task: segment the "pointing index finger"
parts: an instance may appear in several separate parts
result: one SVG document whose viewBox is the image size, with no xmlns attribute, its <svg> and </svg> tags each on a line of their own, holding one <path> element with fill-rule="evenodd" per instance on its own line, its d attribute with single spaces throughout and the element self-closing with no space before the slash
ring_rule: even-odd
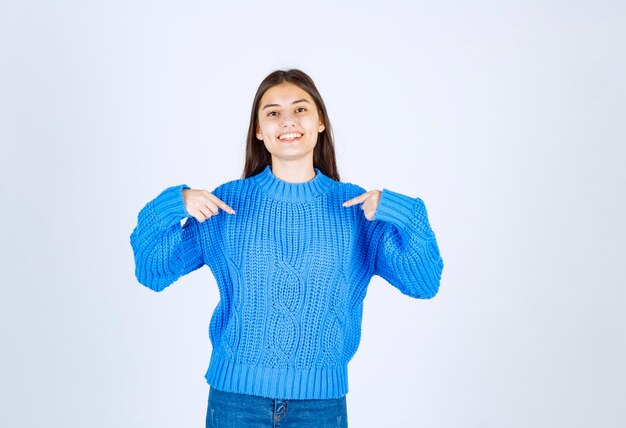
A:
<svg viewBox="0 0 626 428">
<path fill-rule="evenodd" d="M 229 214 L 234 214 L 236 213 L 235 210 L 234 210 L 224 202 L 221 200 L 216 196 L 212 194 L 212 195 L 214 198 L 217 205 L 225 211 L 231 213 Z"/>
<path fill-rule="evenodd" d="M 369 193 L 370 192 L 366 192 L 356 197 L 344 202 L 342 206 L 346 207 L 351 206 L 355 204 L 360 203 L 366 200 Z"/>
</svg>

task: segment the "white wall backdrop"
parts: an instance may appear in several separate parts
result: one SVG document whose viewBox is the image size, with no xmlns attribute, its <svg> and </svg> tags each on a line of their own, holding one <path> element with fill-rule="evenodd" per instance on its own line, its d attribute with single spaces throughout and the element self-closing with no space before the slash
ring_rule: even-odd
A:
<svg viewBox="0 0 626 428">
<path fill-rule="evenodd" d="M 341 179 L 368 188 L 386 188 L 424 199 L 445 265 L 439 294 L 433 300 L 413 300 L 375 276 L 366 296 L 361 346 L 349 366 L 348 412 L 350 427 L 621 427 L 626 425 L 625 205 L 626 119 L 626 6 L 618 1 L 422 2 L 334 2 L 66 1 L 3 0 L 0 4 L 0 170 L 2 234 L 0 320 L 0 425 L 4 427 L 203 427 L 209 387 L 203 378 L 211 352 L 207 327 L 219 293 L 208 266 L 181 278 L 160 295 L 137 283 L 129 237 L 141 208 L 167 186 L 183 183 L 209 190 L 242 174 L 246 132 L 253 95 L 262 79 L 274 69 L 300 68 L 313 78 L 327 105 L 334 128 Z"/>
</svg>

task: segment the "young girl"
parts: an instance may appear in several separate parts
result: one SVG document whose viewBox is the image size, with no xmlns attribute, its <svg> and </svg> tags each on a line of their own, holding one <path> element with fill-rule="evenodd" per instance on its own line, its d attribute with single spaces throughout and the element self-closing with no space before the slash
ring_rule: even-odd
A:
<svg viewBox="0 0 626 428">
<path fill-rule="evenodd" d="M 336 163 L 332 130 L 323 100 L 310 77 L 298 69 L 274 71 L 263 80 L 254 98 L 248 132 L 243 178 L 221 184 L 212 191 L 192 189 L 184 184 L 167 188 L 141 210 L 130 240 L 135 256 L 137 281 L 153 290 L 161 291 L 183 276 L 208 264 L 218 284 L 220 299 L 210 321 L 209 334 L 213 349 L 205 377 L 210 387 L 206 421 L 206 427 L 347 427 L 348 363 L 354 355 L 360 342 L 363 301 L 372 275 L 379 275 L 408 297 L 430 299 L 438 293 L 443 263 L 423 200 L 385 189 L 366 191 L 358 185 L 340 181 Z"/>
</svg>

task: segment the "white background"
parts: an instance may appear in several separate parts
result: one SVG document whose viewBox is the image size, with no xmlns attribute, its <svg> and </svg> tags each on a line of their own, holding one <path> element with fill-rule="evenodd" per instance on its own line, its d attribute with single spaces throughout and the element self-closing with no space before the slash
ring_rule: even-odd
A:
<svg viewBox="0 0 626 428">
<path fill-rule="evenodd" d="M 432 300 L 410 299 L 379 277 L 373 277 L 365 302 L 362 342 L 349 367 L 348 411 L 350 427 L 617 427 L 626 425 L 625 205 L 626 7 L 620 1 L 428 2 L 282 2 L 132 1 L 4 1 L 0 3 L 1 276 L 0 426 L 7 427 L 203 427 L 209 388 L 203 377 L 210 357 L 208 323 L 219 297 L 214 278 L 206 265 L 157 294 L 136 282 L 130 238 L 139 210 L 166 187 L 183 183 L 208 190 L 242 175 L 245 139 L 253 95 L 262 79 L 275 69 L 300 68 L 313 78 L 325 101 L 335 133 L 341 180 L 371 188 L 385 188 L 423 199 L 445 263 L 439 294 Z"/>
</svg>

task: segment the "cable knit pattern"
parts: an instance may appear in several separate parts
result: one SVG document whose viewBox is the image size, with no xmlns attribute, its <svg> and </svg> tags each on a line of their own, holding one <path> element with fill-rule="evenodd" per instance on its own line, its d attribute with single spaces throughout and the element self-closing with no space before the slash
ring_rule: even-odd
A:
<svg viewBox="0 0 626 428">
<path fill-rule="evenodd" d="M 206 376 L 207 383 L 220 390 L 284 399 L 322 399 L 343 397 L 348 391 L 348 365 L 360 343 L 363 302 L 372 275 L 379 275 L 405 295 L 427 300 L 437 294 L 443 267 L 443 261 L 422 200 L 384 189 L 373 220 L 367 220 L 359 204 L 343 208 L 342 203 L 367 191 L 358 185 L 332 180 L 315 167 L 316 177 L 304 183 L 289 183 L 273 175 L 269 165 L 256 176 L 226 182 L 211 192 L 237 212 L 233 215 L 223 211 L 201 223 L 186 212 L 182 195 L 183 184 L 166 188 L 140 211 L 137 225 L 129 237 L 135 259 L 137 281 L 153 290 L 160 292 L 184 275 L 207 264 L 216 280 L 221 297 L 210 320 L 209 335 L 213 348 Z"/>
</svg>

